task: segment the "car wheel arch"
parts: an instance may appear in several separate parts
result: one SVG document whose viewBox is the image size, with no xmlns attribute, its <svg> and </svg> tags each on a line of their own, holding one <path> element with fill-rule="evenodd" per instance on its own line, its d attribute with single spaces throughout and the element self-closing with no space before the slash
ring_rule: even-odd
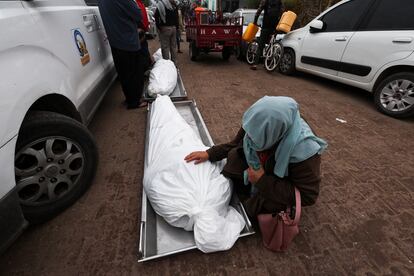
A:
<svg viewBox="0 0 414 276">
<path fill-rule="evenodd" d="M 47 111 L 57 113 L 71 118 L 81 123 L 84 123 L 80 114 L 76 107 L 71 100 L 64 96 L 63 95 L 54 93 L 55 94 L 50 94 L 42 96 L 33 103 L 26 114 L 25 119 L 33 112 L 38 111 Z"/>
<path fill-rule="evenodd" d="M 392 66 L 387 68 L 380 73 L 376 79 L 375 83 L 372 90 L 370 91 L 375 92 L 376 90 L 383 80 L 392 75 L 397 73 L 406 72 L 414 72 L 414 66 L 404 65 L 395 65 L 397 66 Z"/>
</svg>

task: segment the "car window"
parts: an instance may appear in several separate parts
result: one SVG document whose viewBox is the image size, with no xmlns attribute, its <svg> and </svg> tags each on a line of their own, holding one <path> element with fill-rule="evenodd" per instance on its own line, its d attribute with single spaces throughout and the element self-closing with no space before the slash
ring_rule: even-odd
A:
<svg viewBox="0 0 414 276">
<path fill-rule="evenodd" d="M 352 0 L 341 5 L 335 8 L 324 15 L 320 19 L 325 23 L 324 30 L 326 32 L 338 32 L 351 31 L 355 29 L 356 25 L 360 20 L 361 16 L 366 12 L 367 8 L 371 5 L 372 1 L 368 0 Z"/>
<path fill-rule="evenodd" d="M 367 21 L 361 28 L 361 30 L 414 30 L 414 5 L 413 0 L 382 0 L 377 2 L 377 4 L 372 14 Z"/>
<path fill-rule="evenodd" d="M 254 21 L 255 13 L 244 13 L 243 16 L 243 25 L 247 26 L 248 24 L 253 22 Z"/>
<path fill-rule="evenodd" d="M 253 22 L 256 13 L 244 13 L 243 16 L 243 25 L 247 26 L 248 24 Z M 262 24 L 263 18 L 263 14 L 261 14 L 258 19 L 257 23 L 260 27 Z"/>
</svg>

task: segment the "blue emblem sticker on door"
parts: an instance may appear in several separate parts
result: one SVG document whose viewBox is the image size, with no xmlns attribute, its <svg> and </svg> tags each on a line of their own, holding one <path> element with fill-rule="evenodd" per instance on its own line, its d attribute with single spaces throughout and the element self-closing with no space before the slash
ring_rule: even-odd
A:
<svg viewBox="0 0 414 276">
<path fill-rule="evenodd" d="M 88 63 L 90 62 L 90 57 L 89 52 L 88 52 L 86 43 L 79 29 L 74 29 L 73 31 L 72 29 L 73 36 L 78 52 L 79 52 L 81 64 L 84 66 Z"/>
</svg>

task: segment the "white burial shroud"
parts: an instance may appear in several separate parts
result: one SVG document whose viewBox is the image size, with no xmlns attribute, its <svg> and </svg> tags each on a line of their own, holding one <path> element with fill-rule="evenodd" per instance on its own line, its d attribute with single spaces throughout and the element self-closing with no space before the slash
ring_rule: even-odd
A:
<svg viewBox="0 0 414 276">
<path fill-rule="evenodd" d="M 233 207 L 229 206 L 232 190 L 231 183 L 220 173 L 221 169 L 220 165 L 208 161 L 198 165 L 184 161 L 185 156 L 194 151 L 201 151 L 207 149 L 194 131 L 185 121 L 178 112 L 168 96 L 159 96 L 152 105 L 148 151 L 146 159 L 144 178 L 144 189 L 151 204 L 156 213 L 164 218 L 172 226 L 183 228 L 188 231 L 194 231 L 194 237 L 197 248 L 206 253 L 231 249 L 245 225 L 243 218 Z"/>
<path fill-rule="evenodd" d="M 149 78 L 148 91 L 149 96 L 154 97 L 157 95 L 170 95 L 174 90 L 177 84 L 178 75 L 176 65 L 170 60 L 160 59 L 156 62 L 151 70 Z"/>
</svg>

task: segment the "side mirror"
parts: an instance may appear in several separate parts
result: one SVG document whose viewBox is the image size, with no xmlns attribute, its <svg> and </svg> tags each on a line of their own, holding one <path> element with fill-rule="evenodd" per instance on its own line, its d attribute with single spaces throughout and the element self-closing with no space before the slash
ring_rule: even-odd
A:
<svg viewBox="0 0 414 276">
<path fill-rule="evenodd" d="M 324 25 L 325 25 L 323 21 L 319 20 L 313 20 L 310 24 L 310 29 L 309 29 L 311 33 L 315 33 L 323 31 L 324 27 Z"/>
</svg>

